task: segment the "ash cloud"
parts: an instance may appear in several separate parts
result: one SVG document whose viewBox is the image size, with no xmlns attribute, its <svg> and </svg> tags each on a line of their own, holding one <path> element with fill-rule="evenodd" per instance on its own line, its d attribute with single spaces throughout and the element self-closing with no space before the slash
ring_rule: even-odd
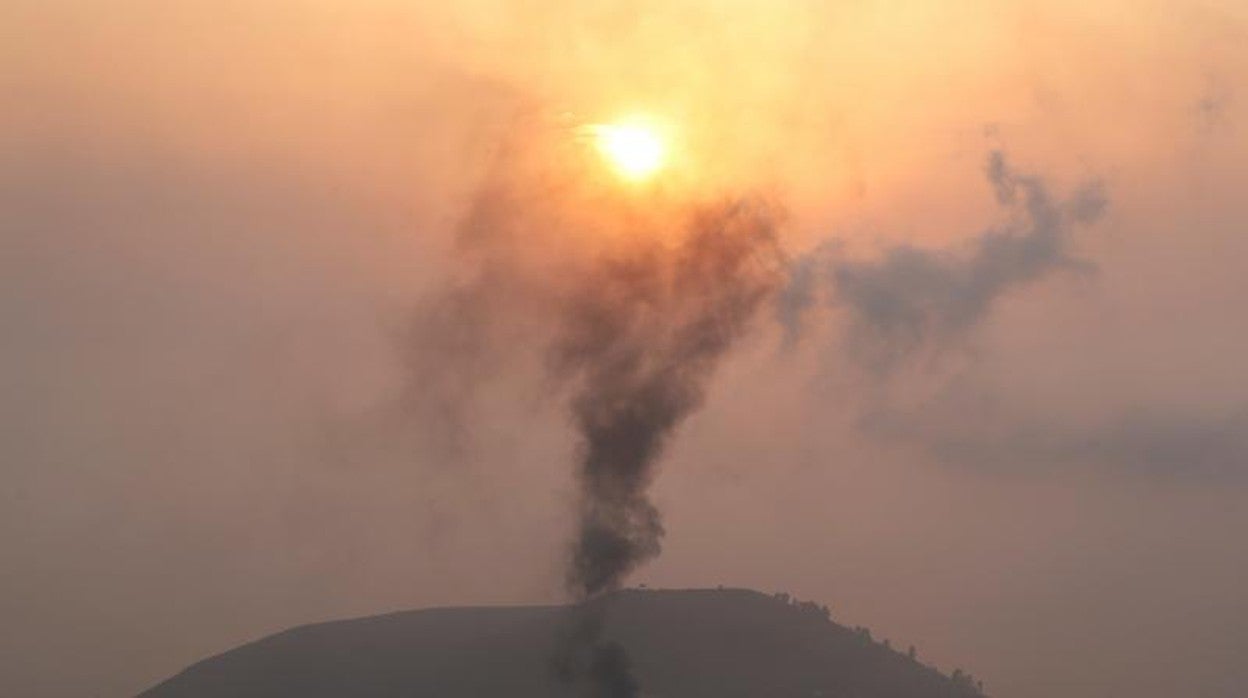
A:
<svg viewBox="0 0 1248 698">
<path fill-rule="evenodd" d="M 806 311 L 822 300 L 844 309 L 848 315 L 847 350 L 856 362 L 882 375 L 926 348 L 944 346 L 959 338 L 985 318 L 996 301 L 1011 290 L 1060 269 L 1087 270 L 1091 265 L 1074 257 L 1068 249 L 1072 230 L 1094 223 L 1102 216 L 1109 202 L 1099 181 L 1085 184 L 1064 200 L 1055 199 L 1046 180 L 1016 171 L 1001 151 L 991 152 L 984 170 L 998 204 L 1009 214 L 1006 222 L 983 231 L 961 250 L 927 249 L 907 243 L 885 249 L 877 260 L 848 260 L 839 242 L 831 241 L 793 263 L 791 281 L 780 298 L 779 313 L 791 342 L 800 335 Z"/>
<path fill-rule="evenodd" d="M 624 259 L 608 259 L 579 284 L 564 311 L 564 325 L 551 351 L 551 370 L 576 381 L 571 403 L 573 420 L 582 441 L 578 475 L 582 489 L 578 534 L 567 581 L 574 594 L 587 597 L 617 588 L 630 571 L 659 553 L 663 529 L 659 512 L 645 495 L 664 445 L 681 422 L 701 405 L 710 374 L 778 284 L 780 267 L 772 215 L 766 206 L 736 201 L 694 214 L 681 243 L 673 250 L 648 249 Z"/>
<path fill-rule="evenodd" d="M 625 698 L 639 692 L 623 647 L 603 636 L 604 615 L 611 596 L 631 572 L 660 553 L 664 530 L 661 514 L 647 494 L 664 449 L 683 421 L 701 406 L 715 368 L 783 282 L 784 265 L 777 238 L 777 210 L 769 203 L 747 197 L 665 211 L 589 211 L 579 207 L 576 193 L 525 174 L 514 181 L 484 187 L 462 225 L 458 243 L 466 278 L 429 305 L 416 324 L 413 362 L 421 389 L 420 402 L 433 406 L 451 423 L 438 425 L 465 434 L 472 429 L 471 402 L 485 381 L 518 355 L 540 357 L 548 397 L 565 403 L 576 444 L 576 528 L 567 558 L 565 582 L 569 594 L 580 602 L 554 652 L 555 677 L 584 695 Z M 600 228 L 610 228 L 622 242 L 579 246 L 575 241 L 601 234 Z"/>
<path fill-rule="evenodd" d="M 927 249 L 907 244 L 893 246 L 874 259 L 850 259 L 835 239 L 807 255 L 787 259 L 776 236 L 777 208 L 750 197 L 683 209 L 674 217 L 563 210 L 578 194 L 516 167 L 484 185 L 460 227 L 458 250 L 465 278 L 428 307 L 414 333 L 423 404 L 436 406 L 440 432 L 467 434 L 472 428 L 470 403 L 489 379 L 522 354 L 542 363 L 545 397 L 565 404 L 576 439 L 577 524 L 566 567 L 565 586 L 575 599 L 593 599 L 618 589 L 631 572 L 660 554 L 664 532 L 662 516 L 647 494 L 664 449 L 683 421 L 701 406 L 714 369 L 764 306 L 773 302 L 790 340 L 796 342 L 816 305 L 827 305 L 845 312 L 844 350 L 853 362 L 882 376 L 915 355 L 957 343 L 986 318 L 1002 295 L 1059 270 L 1091 269 L 1069 250 L 1073 231 L 1098 221 L 1108 205 L 1102 184 L 1092 181 L 1059 198 L 1043 178 L 1017 171 L 1000 150 L 988 155 L 983 172 L 1005 219 L 959 248 Z M 595 226 L 622 226 L 627 244 L 576 248 L 566 260 L 545 246 L 563 246 Z"/>
</svg>

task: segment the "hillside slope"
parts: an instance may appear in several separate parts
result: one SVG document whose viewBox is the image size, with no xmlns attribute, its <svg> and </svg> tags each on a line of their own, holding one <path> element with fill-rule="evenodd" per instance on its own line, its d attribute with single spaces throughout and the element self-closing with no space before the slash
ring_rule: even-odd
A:
<svg viewBox="0 0 1248 698">
<path fill-rule="evenodd" d="M 307 698 L 404 696 L 542 698 L 568 694 L 551 676 L 550 659 L 558 631 L 569 615 L 561 606 L 432 609 L 298 627 L 209 658 L 141 694 L 142 698 L 291 697 Z M 626 646 L 645 695 L 652 698 L 967 698 L 978 695 L 964 678 L 955 680 L 869 639 L 866 634 L 833 623 L 820 608 L 746 590 L 628 591 L 610 597 L 606 634 Z"/>
</svg>

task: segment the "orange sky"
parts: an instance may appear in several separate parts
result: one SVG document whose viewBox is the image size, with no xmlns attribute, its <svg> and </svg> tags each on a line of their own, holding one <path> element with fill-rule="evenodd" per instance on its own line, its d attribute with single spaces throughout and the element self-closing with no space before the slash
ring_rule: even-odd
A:
<svg viewBox="0 0 1248 698">
<path fill-rule="evenodd" d="M 0 406 L 10 429 L 0 448 L 7 503 L 0 507 L 0 545 L 12 562 L 0 579 L 0 694 L 125 696 L 201 657 L 295 623 L 430 604 L 548 601 L 559 597 L 559 557 L 569 534 L 571 439 L 531 351 L 519 349 L 481 386 L 471 449 L 432 443 L 398 406 L 410 378 L 400 346 L 427 294 L 458 274 L 456 228 L 481 187 L 510 178 L 523 192 L 558 191 L 529 214 L 556 223 L 513 251 L 534 278 L 597 250 L 625 216 L 678 216 L 688 203 L 749 194 L 783 205 L 785 248 L 796 257 L 831 239 L 853 260 L 875 260 L 890 243 L 955 255 L 1003 217 L 983 174 L 987 152 L 1000 148 L 1019 171 L 1039 175 L 1063 201 L 1082 181 L 1104 182 L 1109 213 L 1073 238 L 1070 251 L 1097 271 L 1056 274 L 1007 292 L 952 350 L 881 383 L 846 358 L 844 308 L 820 309 L 804 342 L 785 349 L 777 322 L 748 337 L 711 382 L 705 409 L 681 429 L 655 489 L 671 530 L 664 556 L 636 580 L 672 586 L 748 585 L 827 602 L 844 622 L 867 625 L 945 668 L 967 667 L 995 694 L 1017 698 L 1199 695 L 1233 698 L 1244 686 L 1244 528 L 1245 298 L 1248 62 L 1248 12 L 1238 0 L 838 2 L 532 0 L 200 2 L 0 1 L 0 206 L 4 240 Z M 671 125 L 672 162 L 646 187 L 626 187 L 595 169 L 577 129 L 639 112 Z M 880 413 L 909 418 L 907 437 L 880 437 Z"/>
</svg>

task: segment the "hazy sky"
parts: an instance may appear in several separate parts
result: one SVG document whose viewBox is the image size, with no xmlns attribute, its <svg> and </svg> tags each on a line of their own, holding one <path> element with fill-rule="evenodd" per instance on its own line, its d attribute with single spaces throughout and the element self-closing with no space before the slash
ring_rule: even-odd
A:
<svg viewBox="0 0 1248 698">
<path fill-rule="evenodd" d="M 664 554 L 632 579 L 656 586 L 746 586 L 815 600 L 944 669 L 965 667 L 1003 698 L 1238 697 L 1248 682 L 1248 371 L 1241 365 L 1248 345 L 1248 11 L 1239 0 L 847 2 L 479 0 L 452 2 L 0 0 L 0 554 L 0 694 L 19 696 L 127 696 L 205 656 L 295 624 L 427 605 L 546 602 L 562 598 L 562 568 L 575 517 L 574 442 L 564 399 L 528 338 L 544 316 L 506 313 L 477 353 L 440 365 L 428 313 L 463 274 L 500 269 L 507 288 L 538 288 L 618 235 L 593 192 L 620 185 L 582 168 L 578 126 L 643 112 L 669 123 L 675 162 L 655 210 L 744 195 L 786 210 L 781 227 L 792 280 L 717 368 L 701 409 L 678 429 L 653 490 L 667 527 Z M 536 234 L 478 248 L 463 242 L 464 220 L 503 181 Z"/>
</svg>

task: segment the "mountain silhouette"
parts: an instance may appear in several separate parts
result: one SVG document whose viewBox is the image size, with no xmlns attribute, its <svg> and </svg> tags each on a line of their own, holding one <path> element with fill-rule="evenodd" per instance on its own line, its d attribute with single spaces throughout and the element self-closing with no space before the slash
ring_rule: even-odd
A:
<svg viewBox="0 0 1248 698">
<path fill-rule="evenodd" d="M 544 698 L 573 695 L 555 679 L 551 660 L 553 649 L 572 612 L 565 606 L 438 608 L 296 627 L 194 664 L 175 676 L 140 694 L 140 698 L 256 698 L 260 697 L 337 698 L 409 697 L 452 698 Z M 623 590 L 598 601 L 607 605 L 605 636 L 624 645 L 646 698 L 972 698 L 981 695 L 970 676 L 958 671 L 951 678 L 872 638 L 864 628 L 851 629 L 831 621 L 826 608 L 793 601 L 786 594 L 769 595 L 747 590 L 639 590 Z"/>
</svg>

